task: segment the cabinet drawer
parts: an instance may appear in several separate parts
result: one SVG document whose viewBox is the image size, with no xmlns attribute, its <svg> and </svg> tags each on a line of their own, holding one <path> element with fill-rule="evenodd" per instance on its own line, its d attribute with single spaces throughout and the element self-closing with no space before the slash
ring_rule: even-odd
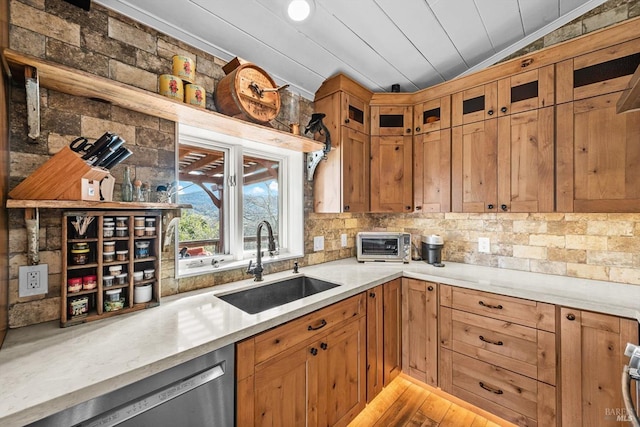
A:
<svg viewBox="0 0 640 427">
<path fill-rule="evenodd" d="M 364 315 L 366 311 L 364 294 L 360 294 L 317 311 L 256 336 L 255 341 L 255 364 L 259 363 L 297 344 L 323 333 L 346 320 Z"/>
<path fill-rule="evenodd" d="M 452 308 L 498 319 L 548 331 L 555 332 L 555 311 L 553 305 L 490 293 L 453 287 L 452 291 L 451 306 Z"/>
<path fill-rule="evenodd" d="M 488 410 L 519 425 L 535 425 L 538 417 L 538 382 L 532 379 L 454 352 L 452 356 L 452 376 L 453 394 L 471 403 Z"/>
<path fill-rule="evenodd" d="M 476 359 L 496 365 L 534 379 L 555 384 L 555 335 L 547 332 L 516 324 L 456 310 L 452 310 L 451 344 L 454 351 L 470 356 Z"/>
</svg>

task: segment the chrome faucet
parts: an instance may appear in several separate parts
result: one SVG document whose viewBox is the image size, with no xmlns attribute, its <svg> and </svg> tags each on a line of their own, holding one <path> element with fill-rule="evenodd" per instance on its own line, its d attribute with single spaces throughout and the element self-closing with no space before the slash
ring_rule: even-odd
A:
<svg viewBox="0 0 640 427">
<path fill-rule="evenodd" d="M 254 281 L 263 281 L 263 272 L 261 248 L 261 235 L 262 227 L 266 225 L 268 232 L 268 247 L 269 253 L 271 256 L 276 249 L 276 247 L 271 224 L 265 220 L 259 223 L 257 227 L 257 259 L 255 267 L 252 268 L 252 260 L 250 260 L 249 265 L 247 269 L 247 273 L 255 275 Z"/>
</svg>

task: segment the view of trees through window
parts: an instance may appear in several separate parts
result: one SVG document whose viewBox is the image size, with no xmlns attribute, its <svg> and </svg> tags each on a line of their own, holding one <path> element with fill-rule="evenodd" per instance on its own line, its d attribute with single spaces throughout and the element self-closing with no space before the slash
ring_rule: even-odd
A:
<svg viewBox="0 0 640 427">
<path fill-rule="evenodd" d="M 243 178 L 243 215 L 244 249 L 251 250 L 256 248 L 257 226 L 262 220 L 267 220 L 271 225 L 277 241 L 279 225 L 279 205 L 278 162 L 244 156 L 243 166 L 245 170 Z M 260 236 L 266 241 L 268 234 L 265 228 Z"/>
<path fill-rule="evenodd" d="M 225 207 L 225 190 L 224 181 L 228 158 L 224 151 L 191 147 L 181 146 L 179 164 L 180 187 L 179 202 L 192 205 L 193 209 L 183 209 L 179 229 L 179 245 L 181 257 L 223 254 L 228 245 L 225 241 Z M 242 182 L 237 183 L 243 185 L 243 219 L 244 250 L 256 249 L 256 228 L 258 223 L 263 220 L 269 221 L 277 238 L 279 226 L 279 162 L 244 155 L 243 160 Z M 265 228 L 262 234 L 263 240 L 268 236 Z"/>
</svg>

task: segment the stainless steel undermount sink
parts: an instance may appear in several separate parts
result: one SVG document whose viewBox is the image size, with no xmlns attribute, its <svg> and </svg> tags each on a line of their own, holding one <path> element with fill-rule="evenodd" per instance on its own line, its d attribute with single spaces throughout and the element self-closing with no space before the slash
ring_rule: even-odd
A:
<svg viewBox="0 0 640 427">
<path fill-rule="evenodd" d="M 304 276 L 300 276 L 283 280 L 266 285 L 220 296 L 217 297 L 250 314 L 254 314 L 309 296 L 331 289 L 340 285 L 321 280 Z"/>
</svg>

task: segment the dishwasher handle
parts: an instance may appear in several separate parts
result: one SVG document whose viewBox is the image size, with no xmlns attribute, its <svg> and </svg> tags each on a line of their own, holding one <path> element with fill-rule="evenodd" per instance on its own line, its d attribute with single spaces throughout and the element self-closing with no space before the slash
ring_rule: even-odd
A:
<svg viewBox="0 0 640 427">
<path fill-rule="evenodd" d="M 91 419 L 78 424 L 73 427 L 110 427 L 115 426 L 152 409 L 209 382 L 221 377 L 225 374 L 224 365 L 224 361 L 208 369 L 186 379 L 175 382 L 166 387 L 159 389 L 125 404 L 112 410 L 103 413 Z"/>
<path fill-rule="evenodd" d="M 639 419 L 633 404 L 631 397 L 630 386 L 631 388 L 631 376 L 629 372 L 629 366 L 624 364 L 621 381 L 622 389 L 623 400 L 626 408 L 626 412 L 633 427 L 640 427 L 640 419 Z"/>
</svg>

